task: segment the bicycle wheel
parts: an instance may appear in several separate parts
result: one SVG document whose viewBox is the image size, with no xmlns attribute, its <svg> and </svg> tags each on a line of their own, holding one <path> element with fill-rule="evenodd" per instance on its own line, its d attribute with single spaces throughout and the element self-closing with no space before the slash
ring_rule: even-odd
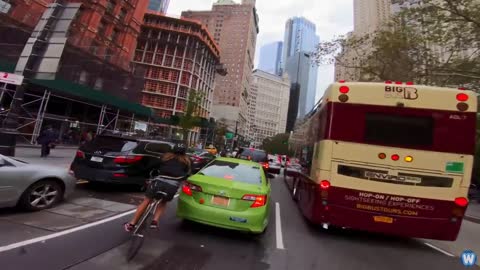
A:
<svg viewBox="0 0 480 270">
<path fill-rule="evenodd" d="M 150 204 L 140 219 L 139 223 L 138 224 L 130 237 L 130 241 L 129 246 L 127 253 L 127 261 L 129 262 L 135 257 L 142 246 L 144 241 L 145 231 L 147 224 L 147 220 L 151 213 L 153 208 L 153 204 Z"/>
</svg>

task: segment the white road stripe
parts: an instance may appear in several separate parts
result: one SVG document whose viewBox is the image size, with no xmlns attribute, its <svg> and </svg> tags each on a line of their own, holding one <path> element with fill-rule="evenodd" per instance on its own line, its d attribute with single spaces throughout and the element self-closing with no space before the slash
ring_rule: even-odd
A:
<svg viewBox="0 0 480 270">
<path fill-rule="evenodd" d="M 284 249 L 283 237 L 282 232 L 281 225 L 280 206 L 278 202 L 276 202 L 276 209 L 275 213 L 276 221 L 275 219 L 276 227 L 276 243 L 277 249 Z"/>
<path fill-rule="evenodd" d="M 63 231 L 32 239 L 20 242 L 15 243 L 5 246 L 0 247 L 0 252 L 4 252 L 10 250 L 20 247 L 30 245 L 35 243 L 42 242 L 55 238 L 69 234 L 89 228 L 109 222 L 135 213 L 136 210 L 137 209 L 122 213 L 118 215 L 94 222 Z"/>
<path fill-rule="evenodd" d="M 455 255 L 448 252 L 444 250 L 429 243 L 424 242 L 425 245 L 429 246 L 429 247 L 434 249 L 446 255 L 451 257 L 455 257 Z"/>
<path fill-rule="evenodd" d="M 174 195 L 174 199 L 175 198 L 179 197 L 179 194 L 175 194 L 177 195 Z"/>
</svg>

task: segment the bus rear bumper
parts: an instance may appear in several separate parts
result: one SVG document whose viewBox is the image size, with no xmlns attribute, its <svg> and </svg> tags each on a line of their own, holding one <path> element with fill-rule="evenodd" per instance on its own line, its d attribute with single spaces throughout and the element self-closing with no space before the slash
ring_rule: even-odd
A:
<svg viewBox="0 0 480 270">
<path fill-rule="evenodd" d="M 343 227 L 357 230 L 411 238 L 420 238 L 452 241 L 456 240 L 461 226 L 462 218 L 457 218 L 455 222 L 450 219 L 409 217 L 390 215 L 341 207 L 330 205 L 327 210 L 320 211 L 312 216 L 312 221 L 317 224 L 328 224 L 335 227 Z"/>
</svg>

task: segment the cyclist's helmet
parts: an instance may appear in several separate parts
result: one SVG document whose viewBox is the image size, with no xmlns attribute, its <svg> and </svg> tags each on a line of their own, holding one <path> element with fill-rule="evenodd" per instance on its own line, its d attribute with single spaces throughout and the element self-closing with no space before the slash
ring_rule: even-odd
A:
<svg viewBox="0 0 480 270">
<path fill-rule="evenodd" d="M 173 152 L 176 154 L 185 155 L 186 153 L 186 149 L 187 151 L 185 144 L 181 143 L 176 143 L 173 148 Z"/>
</svg>

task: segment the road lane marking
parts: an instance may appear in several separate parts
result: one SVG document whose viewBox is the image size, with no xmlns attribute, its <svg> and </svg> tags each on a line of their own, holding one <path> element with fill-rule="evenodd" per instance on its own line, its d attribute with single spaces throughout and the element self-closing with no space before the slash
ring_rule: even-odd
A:
<svg viewBox="0 0 480 270">
<path fill-rule="evenodd" d="M 455 255 L 448 252 L 444 250 L 429 243 L 424 242 L 425 245 L 442 253 L 446 255 L 451 257 L 455 257 Z"/>
<path fill-rule="evenodd" d="M 33 244 L 40 242 L 44 242 L 48 240 L 69 234 L 83 230 L 112 221 L 135 213 L 136 209 L 126 212 L 101 220 L 73 228 L 63 231 L 32 239 L 23 241 L 0 247 L 0 253 L 21 247 Z"/>
<path fill-rule="evenodd" d="M 179 197 L 179 194 L 175 194 L 177 195 L 174 195 L 174 199 L 175 198 Z"/>
<path fill-rule="evenodd" d="M 90 181 L 83 180 L 79 180 L 75 183 L 78 185 L 83 184 L 88 184 L 89 182 Z"/>
<path fill-rule="evenodd" d="M 276 226 L 276 243 L 277 249 L 284 249 L 283 237 L 282 232 L 281 225 L 280 206 L 278 202 L 276 202 L 275 220 Z"/>
</svg>

